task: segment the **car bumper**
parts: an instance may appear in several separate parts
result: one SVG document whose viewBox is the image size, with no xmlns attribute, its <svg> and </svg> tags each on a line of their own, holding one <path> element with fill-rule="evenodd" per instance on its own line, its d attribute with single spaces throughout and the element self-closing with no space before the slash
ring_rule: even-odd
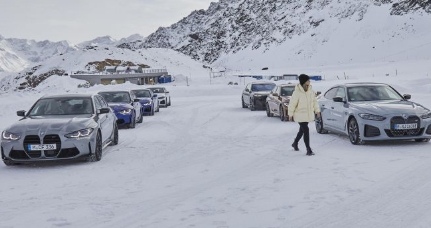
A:
<svg viewBox="0 0 431 228">
<path fill-rule="evenodd" d="M 146 114 L 151 114 L 154 107 L 153 108 L 153 104 L 149 105 L 142 105 L 143 107 L 143 112 L 144 116 Z"/>
<path fill-rule="evenodd" d="M 71 160 L 86 157 L 95 151 L 95 146 L 97 131 L 95 131 L 90 136 L 78 139 L 71 139 L 55 134 L 46 134 L 47 136 L 56 136 L 55 139 L 49 142 L 43 137 L 39 137 L 39 141 L 42 138 L 44 139 L 38 142 L 34 140 L 38 133 L 33 134 L 29 134 L 16 141 L 11 141 L 3 140 L 1 143 L 1 147 L 2 159 L 18 162 L 35 162 L 42 161 L 65 160 Z M 42 143 L 49 144 L 57 144 L 57 150 L 41 151 L 30 151 L 25 147 L 29 144 L 42 144 Z"/>
<path fill-rule="evenodd" d="M 167 105 L 167 98 L 165 97 L 166 98 L 158 99 L 159 105 L 160 106 L 166 107 Z"/>
<path fill-rule="evenodd" d="M 119 127 L 130 124 L 131 122 L 132 124 L 133 116 L 132 114 L 123 115 L 125 114 L 116 113 L 115 114 L 117 118 L 117 124 Z"/>
<path fill-rule="evenodd" d="M 395 117 L 390 117 L 383 121 L 375 121 L 360 119 L 360 121 L 358 122 L 361 133 L 362 139 L 365 141 L 371 141 L 394 140 L 401 140 L 424 139 L 431 139 L 431 119 L 419 119 L 419 128 L 415 129 L 407 130 L 395 130 L 393 124 L 394 126 L 393 118 Z"/>
</svg>

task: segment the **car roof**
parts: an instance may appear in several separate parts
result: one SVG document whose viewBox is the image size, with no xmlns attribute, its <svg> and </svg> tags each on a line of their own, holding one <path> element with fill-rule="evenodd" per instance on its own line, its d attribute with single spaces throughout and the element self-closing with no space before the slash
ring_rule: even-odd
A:
<svg viewBox="0 0 431 228">
<path fill-rule="evenodd" d="M 152 91 L 149 89 L 133 89 L 130 91 L 144 91 L 142 90 L 148 91 Z"/>
<path fill-rule="evenodd" d="M 383 83 L 367 82 L 360 82 L 356 83 L 348 83 L 340 84 L 333 87 L 342 86 L 348 87 L 365 86 L 383 86 L 381 85 L 387 86 L 387 84 Z"/>
<path fill-rule="evenodd" d="M 90 98 L 95 94 L 62 94 L 58 95 L 48 95 L 41 97 L 45 99 L 46 98 Z"/>
<path fill-rule="evenodd" d="M 117 91 L 100 91 L 97 93 L 109 93 L 114 92 L 112 93 L 120 92 L 124 92 L 129 93 L 129 91 L 125 90 L 119 90 Z"/>
<path fill-rule="evenodd" d="M 274 84 L 276 83 L 270 82 L 253 82 L 250 84 Z"/>
<path fill-rule="evenodd" d="M 280 87 L 296 87 L 296 84 L 282 84 L 280 85 L 278 86 Z"/>
</svg>

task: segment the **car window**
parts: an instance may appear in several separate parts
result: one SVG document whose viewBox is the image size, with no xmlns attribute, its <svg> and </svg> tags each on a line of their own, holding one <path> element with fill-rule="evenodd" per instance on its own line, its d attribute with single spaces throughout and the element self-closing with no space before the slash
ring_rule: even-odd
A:
<svg viewBox="0 0 431 228">
<path fill-rule="evenodd" d="M 151 92 L 150 90 L 134 90 L 133 93 L 136 97 L 141 97 L 139 98 L 148 97 L 152 97 Z"/>
<path fill-rule="evenodd" d="M 295 87 L 289 86 L 285 87 L 282 87 L 281 90 L 281 96 L 292 96 L 293 93 L 295 89 Z"/>
<path fill-rule="evenodd" d="M 101 95 L 104 99 L 106 101 L 112 103 L 131 103 L 131 101 L 130 94 L 127 92 L 100 92 L 99 95 Z"/>
<path fill-rule="evenodd" d="M 332 100 L 335 96 L 338 89 L 338 86 L 337 88 L 333 88 L 326 92 L 324 96 L 326 99 Z"/>
<path fill-rule="evenodd" d="M 337 91 L 335 97 L 340 97 L 344 99 L 346 99 L 346 93 L 344 88 L 340 87 L 337 89 Z"/>
<path fill-rule="evenodd" d="M 47 98 L 45 99 L 41 99 L 37 102 L 29 112 L 29 116 L 36 116 L 57 115 L 74 115 L 93 114 L 92 98 Z"/>
<path fill-rule="evenodd" d="M 273 84 L 253 84 L 251 87 L 251 91 L 259 92 L 260 91 L 270 91 L 277 85 Z"/>
<path fill-rule="evenodd" d="M 103 108 L 109 108 L 109 106 L 102 96 L 97 95 L 96 97 L 100 100 L 99 101 Z"/>
<path fill-rule="evenodd" d="M 94 101 L 95 103 L 96 109 L 98 110 L 102 108 L 102 105 L 98 97 L 95 97 Z"/>
<path fill-rule="evenodd" d="M 403 97 L 397 92 L 395 90 L 388 86 L 384 85 L 380 86 L 364 86 L 352 87 L 348 88 L 348 91 L 349 101 L 369 101 L 390 100 L 403 100 Z"/>
</svg>

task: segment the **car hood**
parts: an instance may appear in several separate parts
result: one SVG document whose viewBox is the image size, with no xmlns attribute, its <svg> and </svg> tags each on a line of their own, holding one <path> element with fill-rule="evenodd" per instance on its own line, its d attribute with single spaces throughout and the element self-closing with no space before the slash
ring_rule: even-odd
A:
<svg viewBox="0 0 431 228">
<path fill-rule="evenodd" d="M 413 102 L 407 101 L 381 101 L 377 102 L 373 101 L 374 102 L 355 102 L 351 103 L 352 106 L 371 114 L 377 114 L 381 115 L 388 114 L 407 114 L 412 115 L 410 114 L 420 115 L 425 113 L 429 111 L 428 109 L 421 105 Z"/>
<path fill-rule="evenodd" d="M 73 132 L 79 130 L 91 127 L 95 127 L 98 125 L 94 120 L 92 115 L 81 115 L 79 116 L 65 116 L 55 117 L 51 116 L 41 117 L 29 117 L 22 119 L 11 126 L 6 130 L 10 132 L 22 135 L 26 135 L 27 132 L 31 134 L 57 134 L 62 135 Z"/>
<path fill-rule="evenodd" d="M 115 111 L 121 111 L 127 109 L 133 109 L 133 106 L 131 104 L 127 103 L 108 103 L 109 107 Z"/>
</svg>

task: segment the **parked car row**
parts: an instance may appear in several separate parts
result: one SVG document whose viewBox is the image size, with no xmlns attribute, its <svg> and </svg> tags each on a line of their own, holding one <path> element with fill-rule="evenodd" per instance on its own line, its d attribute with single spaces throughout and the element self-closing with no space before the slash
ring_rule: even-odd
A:
<svg viewBox="0 0 431 228">
<path fill-rule="evenodd" d="M 119 134 L 118 129 L 122 127 L 134 128 L 137 123 L 142 123 L 144 115 L 152 115 L 159 110 L 159 106 L 168 107 L 171 103 L 169 92 L 164 88 L 150 88 L 148 89 L 139 89 L 128 91 L 103 91 L 96 94 L 73 94 L 45 96 L 36 101 L 29 111 L 18 111 L 17 115 L 22 118 L 3 131 L 1 135 L 1 155 L 3 162 L 7 165 L 14 165 L 20 163 L 55 160 L 84 159 L 93 162 L 101 160 L 104 148 L 111 145 L 117 145 L 119 141 Z"/>
<path fill-rule="evenodd" d="M 351 143 L 357 145 L 369 141 L 394 140 L 414 140 L 418 142 L 429 142 L 431 138 L 431 111 L 427 108 L 417 103 L 410 101 L 411 95 L 406 94 L 402 96 L 399 92 L 389 85 L 381 83 L 347 83 L 334 86 L 323 94 L 317 91 L 318 101 L 321 111 L 321 118 L 317 118 L 315 123 L 317 132 L 321 134 L 330 132 L 342 134 L 348 136 Z M 294 84 L 276 85 L 272 83 L 257 82 L 248 84 L 244 90 L 241 100 L 243 108 L 248 108 L 253 111 L 258 109 L 265 110 L 268 117 L 279 116 L 282 122 L 288 120 L 287 111 L 290 98 L 295 88 Z"/>
</svg>

